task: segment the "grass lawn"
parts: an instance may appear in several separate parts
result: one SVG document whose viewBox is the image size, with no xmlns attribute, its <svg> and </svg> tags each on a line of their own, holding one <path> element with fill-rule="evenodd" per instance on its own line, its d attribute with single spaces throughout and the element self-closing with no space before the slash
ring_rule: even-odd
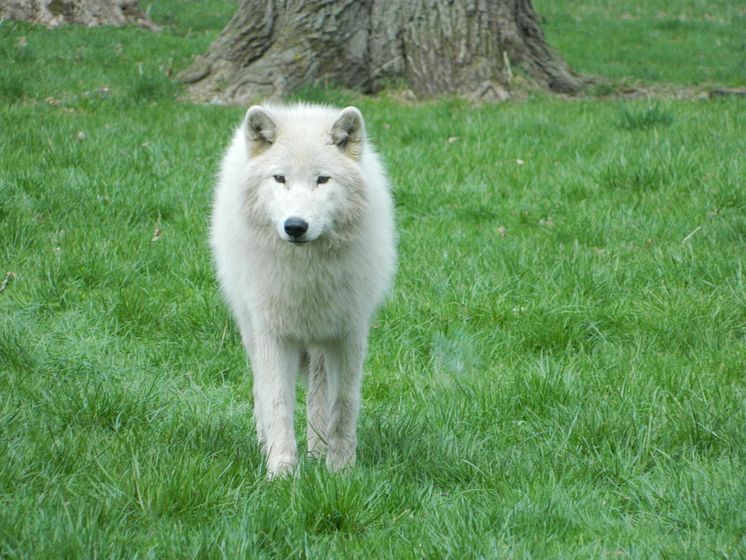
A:
<svg viewBox="0 0 746 560">
<path fill-rule="evenodd" d="M 343 92 L 306 92 L 306 97 L 359 105 L 394 183 L 400 236 L 400 268 L 393 297 L 376 321 L 367 363 L 357 468 L 337 477 L 312 462 L 302 464 L 297 478 L 266 483 L 251 416 L 251 379 L 238 336 L 217 291 L 206 241 L 206 225 L 217 162 L 243 109 L 179 103 L 179 88 L 166 77 L 206 48 L 234 9 L 231 1 L 154 3 L 150 13 L 165 30 L 59 28 L 51 31 L 12 22 L 0 22 L 0 558 L 43 558 L 744 558 L 746 544 L 746 102 L 737 98 L 689 100 L 563 100 L 536 94 L 524 101 L 476 107 L 452 99 L 405 106 L 385 97 L 357 98 Z M 744 85 L 744 11 L 727 2 L 681 2 L 677 12 L 664 3 L 536 0 L 551 39 L 578 70 L 668 84 Z M 683 46 L 702 52 L 703 59 L 687 56 Z M 300 394 L 297 425 L 305 425 Z"/>
<path fill-rule="evenodd" d="M 614 79 L 634 78 L 648 83 L 663 82 L 679 85 L 719 85 L 743 87 L 746 82 L 746 4 L 729 0 L 623 0 L 535 0 L 534 5 L 544 21 L 544 29 L 551 44 L 561 52 L 572 67 L 581 72 L 605 76 Z"/>
</svg>

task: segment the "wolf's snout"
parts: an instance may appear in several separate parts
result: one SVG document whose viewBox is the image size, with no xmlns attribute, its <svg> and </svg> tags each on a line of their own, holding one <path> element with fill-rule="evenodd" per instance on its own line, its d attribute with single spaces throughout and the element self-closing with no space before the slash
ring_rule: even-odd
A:
<svg viewBox="0 0 746 560">
<path fill-rule="evenodd" d="M 302 236 L 307 232 L 309 224 L 304 220 L 296 217 L 292 217 L 285 220 L 284 225 L 284 229 L 287 234 L 292 238 L 296 240 Z"/>
</svg>

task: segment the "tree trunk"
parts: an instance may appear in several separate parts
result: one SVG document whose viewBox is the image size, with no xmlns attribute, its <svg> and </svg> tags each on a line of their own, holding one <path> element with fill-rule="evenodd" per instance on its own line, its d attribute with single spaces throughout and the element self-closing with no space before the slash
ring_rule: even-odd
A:
<svg viewBox="0 0 746 560">
<path fill-rule="evenodd" d="M 138 0 L 0 0 L 0 20 L 5 19 L 28 21 L 44 25 L 48 27 L 54 27 L 64 24 L 80 24 L 88 26 L 108 25 L 119 26 L 130 24 L 135 24 L 157 32 L 158 27 L 152 23 L 138 6 Z"/>
<path fill-rule="evenodd" d="M 530 81 L 556 92 L 576 93 L 581 85 L 559 56 L 548 47 L 530 0 L 242 0 L 237 12 L 210 49 L 180 76 L 196 100 L 246 104 L 258 98 L 285 95 L 305 85 L 329 84 L 370 93 L 389 85 L 406 86 L 418 96 L 456 95 L 479 99 L 501 99 L 507 97 L 514 71 L 521 71 Z"/>
</svg>

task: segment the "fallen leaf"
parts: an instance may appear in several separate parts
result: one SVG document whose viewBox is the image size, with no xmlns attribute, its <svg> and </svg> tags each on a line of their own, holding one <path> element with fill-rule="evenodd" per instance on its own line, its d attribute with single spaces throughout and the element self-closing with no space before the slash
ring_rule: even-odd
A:
<svg viewBox="0 0 746 560">
<path fill-rule="evenodd" d="M 507 231 L 505 227 L 505 226 L 502 225 L 498 227 L 496 231 L 501 238 L 503 238 L 507 235 Z"/>
<path fill-rule="evenodd" d="M 5 277 L 1 283 L 0 281 L 0 292 L 3 292 L 8 286 L 10 282 L 16 278 L 16 273 L 11 271 L 6 273 Z"/>
<path fill-rule="evenodd" d="M 540 219 L 539 224 L 539 225 L 543 226 L 550 227 L 554 226 L 554 223 L 551 217 L 547 217 L 547 218 Z"/>
</svg>

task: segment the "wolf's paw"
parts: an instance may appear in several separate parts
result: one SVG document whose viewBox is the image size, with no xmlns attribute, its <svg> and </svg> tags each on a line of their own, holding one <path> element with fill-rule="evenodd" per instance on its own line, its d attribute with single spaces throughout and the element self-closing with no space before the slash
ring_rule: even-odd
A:
<svg viewBox="0 0 746 560">
<path fill-rule="evenodd" d="M 267 480 L 272 480 L 284 478 L 293 474 L 297 465 L 297 457 L 292 454 L 281 455 L 277 454 L 271 454 L 267 461 L 267 470 L 266 474 Z"/>
</svg>

